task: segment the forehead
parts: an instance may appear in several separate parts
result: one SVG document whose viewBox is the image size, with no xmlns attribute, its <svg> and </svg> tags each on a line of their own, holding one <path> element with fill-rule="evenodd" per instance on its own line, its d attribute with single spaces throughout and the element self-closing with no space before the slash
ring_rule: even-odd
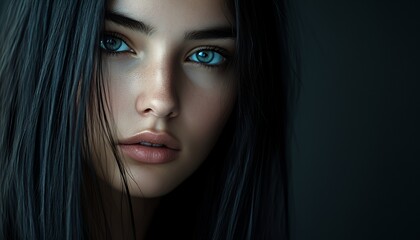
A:
<svg viewBox="0 0 420 240">
<path fill-rule="evenodd" d="M 184 29 L 194 29 L 206 27 L 223 26 L 230 26 L 232 23 L 232 18 L 225 3 L 225 0 L 112 0 L 108 5 L 108 10 L 119 12 L 134 19 L 140 20 L 158 29 L 165 31 Z"/>
</svg>

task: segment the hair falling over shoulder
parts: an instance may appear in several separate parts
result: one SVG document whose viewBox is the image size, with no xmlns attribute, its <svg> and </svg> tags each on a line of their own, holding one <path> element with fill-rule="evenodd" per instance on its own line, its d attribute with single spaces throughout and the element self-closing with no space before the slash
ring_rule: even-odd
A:
<svg viewBox="0 0 420 240">
<path fill-rule="evenodd" d="M 41 0 L 22 0 L 18 1 L 8 1 L 0 16 L 4 27 L 0 31 L 0 162 L 0 239 L 110 239 L 107 222 L 102 212 L 100 193 L 92 197 L 87 193 L 95 192 L 95 177 L 92 169 L 86 160 L 89 147 L 86 143 L 90 106 L 95 100 L 100 109 L 92 114 L 102 115 L 106 106 L 91 93 L 101 93 L 101 72 L 99 43 L 104 20 L 106 0 Z M 147 239 L 160 239 L 165 237 L 191 239 L 288 239 L 287 208 L 287 186 L 286 159 L 293 67 L 288 32 L 287 3 L 282 0 L 228 0 L 228 6 L 234 16 L 236 27 L 236 46 L 235 65 L 238 82 L 235 107 L 220 139 L 204 164 L 180 186 L 163 198 L 150 227 Z M 108 132 L 110 127 L 109 122 L 105 121 L 101 129 Z M 97 229 L 106 232 L 102 235 L 94 235 Z M 99 219 L 96 223 L 86 224 L 93 219 Z M 121 173 L 125 179 L 124 171 L 121 166 Z M 125 204 L 132 205 L 129 199 Z"/>
</svg>

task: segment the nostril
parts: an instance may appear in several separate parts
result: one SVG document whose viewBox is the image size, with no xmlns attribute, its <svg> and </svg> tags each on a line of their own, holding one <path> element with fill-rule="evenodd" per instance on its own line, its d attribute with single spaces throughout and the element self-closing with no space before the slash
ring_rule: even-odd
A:
<svg viewBox="0 0 420 240">
<path fill-rule="evenodd" d="M 147 108 L 143 110 L 143 114 L 148 115 L 153 115 L 157 117 L 172 118 L 176 117 L 178 115 L 177 111 L 170 111 L 169 113 L 165 114 L 163 112 L 159 112 L 155 110 L 152 108 Z"/>
<path fill-rule="evenodd" d="M 178 100 L 173 96 L 171 95 L 157 94 L 154 95 L 143 96 L 136 99 L 136 109 L 138 113 L 144 116 L 154 116 L 160 118 L 170 118 L 178 116 Z"/>
</svg>

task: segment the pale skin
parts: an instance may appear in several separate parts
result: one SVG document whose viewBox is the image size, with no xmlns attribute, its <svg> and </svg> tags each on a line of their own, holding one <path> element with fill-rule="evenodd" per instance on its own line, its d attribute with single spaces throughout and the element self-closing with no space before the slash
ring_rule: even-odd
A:
<svg viewBox="0 0 420 240">
<path fill-rule="evenodd" d="M 115 125 L 115 142 L 128 138 L 142 131 L 165 132 L 175 137 L 180 145 L 179 153 L 174 161 L 161 164 L 147 164 L 141 163 L 120 152 L 121 158 L 128 175 L 127 181 L 134 205 L 137 239 L 142 239 L 159 198 L 174 189 L 196 170 L 206 158 L 217 140 L 231 112 L 235 97 L 235 80 L 232 67 L 229 63 L 235 52 L 235 38 L 232 33 L 234 23 L 223 0 L 116 0 L 110 2 L 102 40 L 104 75 L 109 93 L 107 97 L 110 107 L 110 114 Z M 101 145 L 96 147 L 99 151 L 99 159 L 93 159 L 98 176 L 105 181 L 102 188 L 106 198 L 118 202 L 123 190 L 119 171 L 110 148 Z M 119 211 L 123 213 L 122 219 L 128 217 L 129 211 L 111 207 L 113 201 L 109 201 L 108 210 L 112 235 L 117 239 L 128 229 L 122 229 Z"/>
</svg>

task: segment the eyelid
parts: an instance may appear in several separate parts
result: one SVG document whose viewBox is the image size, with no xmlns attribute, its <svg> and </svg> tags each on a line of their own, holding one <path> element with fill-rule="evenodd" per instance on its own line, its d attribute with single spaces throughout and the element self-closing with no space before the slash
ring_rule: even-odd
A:
<svg viewBox="0 0 420 240">
<path fill-rule="evenodd" d="M 129 49 L 130 47 L 130 51 L 126 51 L 120 52 L 109 51 L 105 49 L 102 49 L 108 53 L 115 54 L 125 54 L 127 53 L 134 54 L 136 53 L 131 45 L 130 41 L 123 35 L 117 32 L 108 31 L 104 31 L 106 32 L 103 32 L 102 37 L 107 36 L 107 35 L 110 36 L 117 38 L 118 38 L 126 44 Z"/>
<path fill-rule="evenodd" d="M 224 67 L 228 65 L 230 61 L 231 57 L 231 53 L 227 50 L 223 48 L 217 46 L 211 45 L 207 46 L 204 46 L 195 48 L 189 52 L 185 58 L 185 61 L 189 63 L 196 64 L 200 66 L 211 68 Z M 213 51 L 221 55 L 224 59 L 224 60 L 221 64 L 217 64 L 211 65 L 213 64 L 207 64 L 194 61 L 190 61 L 189 58 L 194 54 L 195 54 L 200 51 L 205 51 L 205 50 L 209 51 Z"/>
<path fill-rule="evenodd" d="M 199 52 L 197 51 L 209 50 L 214 51 L 220 54 L 225 58 L 227 59 L 230 58 L 230 54 L 229 51 L 223 48 L 217 46 L 209 45 L 207 46 L 203 46 L 195 48 L 187 53 L 187 55 L 186 59 L 194 53 Z"/>
</svg>

